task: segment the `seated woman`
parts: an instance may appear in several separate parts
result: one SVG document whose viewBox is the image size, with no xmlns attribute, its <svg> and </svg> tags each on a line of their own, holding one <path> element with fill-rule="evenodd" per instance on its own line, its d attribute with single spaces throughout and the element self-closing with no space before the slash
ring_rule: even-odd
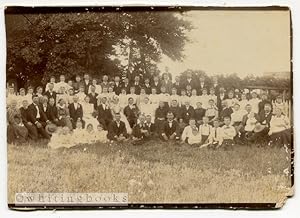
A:
<svg viewBox="0 0 300 218">
<path fill-rule="evenodd" d="M 70 118 L 69 110 L 66 104 L 64 99 L 59 99 L 58 102 L 57 106 L 57 110 L 59 126 L 66 127 L 64 126 L 68 127 L 71 132 L 73 128 L 72 125 Z"/>
<path fill-rule="evenodd" d="M 108 141 L 107 135 L 108 133 L 109 132 L 104 130 L 102 125 L 100 124 L 98 124 L 97 127 L 97 131 L 95 131 L 95 134 L 96 142 L 105 143 Z"/>
<path fill-rule="evenodd" d="M 189 125 L 185 127 L 181 136 L 182 142 L 185 143 L 185 142 L 191 145 L 199 145 L 201 143 L 202 139 L 201 135 L 196 125 L 196 120 L 193 118 L 192 117 L 189 121 Z"/>
<path fill-rule="evenodd" d="M 275 111 L 275 115 L 272 116 L 270 123 L 270 129 L 268 134 L 270 135 L 270 144 L 278 145 L 280 146 L 284 145 L 289 146 L 291 143 L 291 133 L 290 126 L 288 118 L 284 115 L 283 114 L 282 109 L 281 107 L 277 107 L 273 110 Z"/>
</svg>

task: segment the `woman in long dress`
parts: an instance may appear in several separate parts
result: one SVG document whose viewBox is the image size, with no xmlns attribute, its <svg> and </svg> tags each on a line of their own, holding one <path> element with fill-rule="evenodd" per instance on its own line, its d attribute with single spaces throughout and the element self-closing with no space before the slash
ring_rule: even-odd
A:
<svg viewBox="0 0 300 218">
<path fill-rule="evenodd" d="M 59 126 L 66 127 L 68 127 L 71 132 L 73 128 L 72 126 L 72 123 L 71 123 L 69 111 L 65 101 L 62 97 L 61 99 L 58 100 L 57 108 L 59 121 Z"/>
<path fill-rule="evenodd" d="M 131 134 L 132 132 L 132 128 L 131 128 L 129 123 L 126 117 L 123 112 L 123 109 L 125 109 L 121 107 L 119 101 L 119 97 L 117 96 L 116 95 L 110 105 L 113 116 L 114 118 L 115 116 L 115 114 L 118 113 L 121 115 L 121 122 L 122 120 L 125 124 L 126 129 L 128 134 Z"/>
<path fill-rule="evenodd" d="M 83 120 L 85 121 L 85 125 L 87 128 L 88 124 L 92 124 L 94 128 L 95 127 L 99 124 L 98 120 L 93 116 L 95 112 L 94 106 L 95 105 L 90 103 L 90 99 L 89 96 L 87 96 L 84 98 L 84 102 L 82 103 L 83 113 Z"/>
</svg>

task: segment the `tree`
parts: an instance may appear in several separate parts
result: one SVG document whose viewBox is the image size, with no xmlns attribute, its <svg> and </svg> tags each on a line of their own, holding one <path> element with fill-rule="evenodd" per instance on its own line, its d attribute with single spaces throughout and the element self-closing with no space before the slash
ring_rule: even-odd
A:
<svg viewBox="0 0 300 218">
<path fill-rule="evenodd" d="M 190 24 L 181 17 L 183 16 L 173 12 L 139 12 L 125 11 L 104 13 L 86 10 L 86 12 L 78 13 L 57 13 L 53 14 L 49 13 L 14 15 L 7 14 L 6 17 L 8 62 L 7 63 L 8 76 L 14 76 L 22 82 L 30 82 L 35 84 L 39 82 L 45 83 L 48 78 L 53 75 L 65 74 L 69 78 L 73 78 L 76 74 L 89 73 L 95 77 L 99 77 L 104 74 L 115 75 L 115 74 L 130 75 L 139 74 L 149 76 L 159 73 L 156 64 L 161 59 L 162 53 L 174 60 L 181 60 L 183 47 L 187 39 L 186 34 L 191 28 Z"/>
</svg>

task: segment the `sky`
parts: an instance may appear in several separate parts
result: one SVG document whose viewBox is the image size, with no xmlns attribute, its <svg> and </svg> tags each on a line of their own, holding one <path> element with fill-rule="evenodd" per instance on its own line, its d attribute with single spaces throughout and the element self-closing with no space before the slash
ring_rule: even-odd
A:
<svg viewBox="0 0 300 218">
<path fill-rule="evenodd" d="M 211 10 L 207 11 L 199 11 L 195 10 L 186 13 L 186 19 L 192 22 L 194 29 L 189 32 L 188 36 L 191 42 L 186 43 L 184 51 L 185 59 L 181 62 L 175 62 L 164 55 L 159 67 L 163 73 L 166 66 L 173 75 L 178 75 L 186 69 L 196 69 L 203 70 L 209 75 L 237 73 L 242 78 L 250 74 L 257 76 L 262 75 L 263 72 L 273 72 L 290 71 L 290 19 L 288 11 L 215 11 Z"/>
</svg>

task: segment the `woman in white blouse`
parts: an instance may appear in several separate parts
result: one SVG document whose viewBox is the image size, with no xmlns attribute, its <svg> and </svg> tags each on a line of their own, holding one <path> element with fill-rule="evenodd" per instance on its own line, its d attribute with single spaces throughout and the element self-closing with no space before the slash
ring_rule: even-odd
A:
<svg viewBox="0 0 300 218">
<path fill-rule="evenodd" d="M 270 123 L 270 128 L 269 133 L 271 141 L 271 144 L 282 145 L 290 145 L 291 143 L 291 136 L 289 119 L 282 113 L 282 109 L 280 107 L 276 107 L 275 109 L 274 107 L 275 115 L 272 116 Z"/>
<path fill-rule="evenodd" d="M 196 145 L 201 143 L 202 139 L 201 134 L 198 129 L 196 125 L 196 120 L 194 119 L 190 119 L 189 121 L 189 125 L 184 128 L 181 138 L 183 144 L 184 143 L 186 142 L 191 145 Z"/>
</svg>

